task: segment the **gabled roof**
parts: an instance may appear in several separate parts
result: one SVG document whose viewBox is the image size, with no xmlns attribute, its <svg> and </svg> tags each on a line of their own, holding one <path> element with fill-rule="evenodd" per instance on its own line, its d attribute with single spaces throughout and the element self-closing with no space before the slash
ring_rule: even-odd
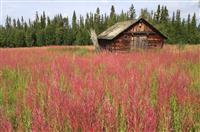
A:
<svg viewBox="0 0 200 132">
<path fill-rule="evenodd" d="M 134 20 L 130 20 L 130 21 L 119 22 L 110 27 L 99 35 L 98 38 L 101 39 L 107 39 L 111 40 L 121 33 L 122 32 L 128 28 L 133 24 L 136 22 Z"/>
<path fill-rule="evenodd" d="M 142 20 L 150 26 L 157 32 L 166 39 L 167 39 L 167 37 L 161 33 L 161 32 L 148 22 L 144 19 L 142 18 L 137 19 L 139 20 L 132 20 L 121 22 L 119 22 L 110 27 L 99 35 L 98 38 L 98 39 L 102 39 L 111 40 L 118 36 L 119 34 L 123 32 L 127 29 L 134 24 L 135 24 L 141 21 Z"/>
</svg>

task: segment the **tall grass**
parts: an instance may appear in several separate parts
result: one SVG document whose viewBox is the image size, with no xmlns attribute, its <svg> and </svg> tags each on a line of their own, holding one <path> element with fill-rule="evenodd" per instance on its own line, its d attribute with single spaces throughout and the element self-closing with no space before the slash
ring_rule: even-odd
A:
<svg viewBox="0 0 200 132">
<path fill-rule="evenodd" d="M 71 51 L 64 49 L 34 49 L 0 49 L 0 79 L 0 130 L 5 131 L 121 131 L 196 131 L 200 131 L 200 94 L 199 71 L 200 67 L 199 58 L 199 50 L 188 51 L 184 49 L 177 53 L 164 50 L 158 52 L 152 51 L 139 51 L 128 53 L 103 53 L 97 54 L 91 53 L 87 50 L 78 49 Z"/>
</svg>

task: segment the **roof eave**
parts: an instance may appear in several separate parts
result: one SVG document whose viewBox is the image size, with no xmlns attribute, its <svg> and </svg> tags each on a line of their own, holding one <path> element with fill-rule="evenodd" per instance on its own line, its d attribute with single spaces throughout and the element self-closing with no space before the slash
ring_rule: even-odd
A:
<svg viewBox="0 0 200 132">
<path fill-rule="evenodd" d="M 113 38 L 99 38 L 99 37 L 96 39 L 101 40 L 113 40 Z"/>
</svg>

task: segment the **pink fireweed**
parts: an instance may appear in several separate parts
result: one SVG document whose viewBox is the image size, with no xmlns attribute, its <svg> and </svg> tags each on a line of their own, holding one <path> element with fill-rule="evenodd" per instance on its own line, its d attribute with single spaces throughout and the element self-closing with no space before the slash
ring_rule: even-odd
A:
<svg viewBox="0 0 200 132">
<path fill-rule="evenodd" d="M 0 126 L 1 130 L 10 131 L 83 131 L 156 131 L 181 131 L 197 130 L 199 122 L 200 108 L 198 104 L 200 101 L 199 95 L 200 90 L 196 88 L 198 84 L 197 80 L 193 83 L 194 77 L 191 71 L 195 73 L 194 69 L 190 67 L 192 65 L 199 66 L 199 50 L 176 52 L 168 50 L 154 51 L 149 50 L 143 51 L 136 51 L 128 53 L 109 53 L 103 52 L 99 54 L 89 53 L 83 56 L 80 56 L 72 52 L 59 52 L 59 48 L 55 50 L 46 48 L 29 48 L 25 49 L 0 49 L 0 87 Z"/>
</svg>

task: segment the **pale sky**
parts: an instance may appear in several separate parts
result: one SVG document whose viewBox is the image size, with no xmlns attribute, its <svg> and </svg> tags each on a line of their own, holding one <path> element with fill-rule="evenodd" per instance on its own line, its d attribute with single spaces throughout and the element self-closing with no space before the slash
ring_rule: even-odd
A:
<svg viewBox="0 0 200 132">
<path fill-rule="evenodd" d="M 122 9 L 126 12 L 133 3 L 136 10 L 136 14 L 139 15 L 141 7 L 142 8 L 147 8 L 149 11 L 158 9 L 157 8 L 158 4 L 167 6 L 169 11 L 169 14 L 172 15 L 172 12 L 178 10 L 176 9 L 180 9 L 182 18 L 187 18 L 188 13 L 194 14 L 194 11 L 197 15 L 198 20 L 200 20 L 200 11 L 198 5 L 198 0 L 0 0 L 1 1 L 0 6 L 1 8 L 0 13 L 1 15 L 0 24 L 4 23 L 7 15 L 12 17 L 13 18 L 19 18 L 23 15 L 26 21 L 29 18 L 34 19 L 36 10 L 40 14 L 44 11 L 45 11 L 47 15 L 51 17 L 59 13 L 60 13 L 64 16 L 69 16 L 70 20 L 74 9 L 78 15 L 83 15 L 84 17 L 87 12 L 95 12 L 97 7 L 99 7 L 101 12 L 101 13 L 105 13 L 109 14 L 111 6 L 112 5 L 114 5 L 117 13 L 120 13 Z"/>
</svg>

